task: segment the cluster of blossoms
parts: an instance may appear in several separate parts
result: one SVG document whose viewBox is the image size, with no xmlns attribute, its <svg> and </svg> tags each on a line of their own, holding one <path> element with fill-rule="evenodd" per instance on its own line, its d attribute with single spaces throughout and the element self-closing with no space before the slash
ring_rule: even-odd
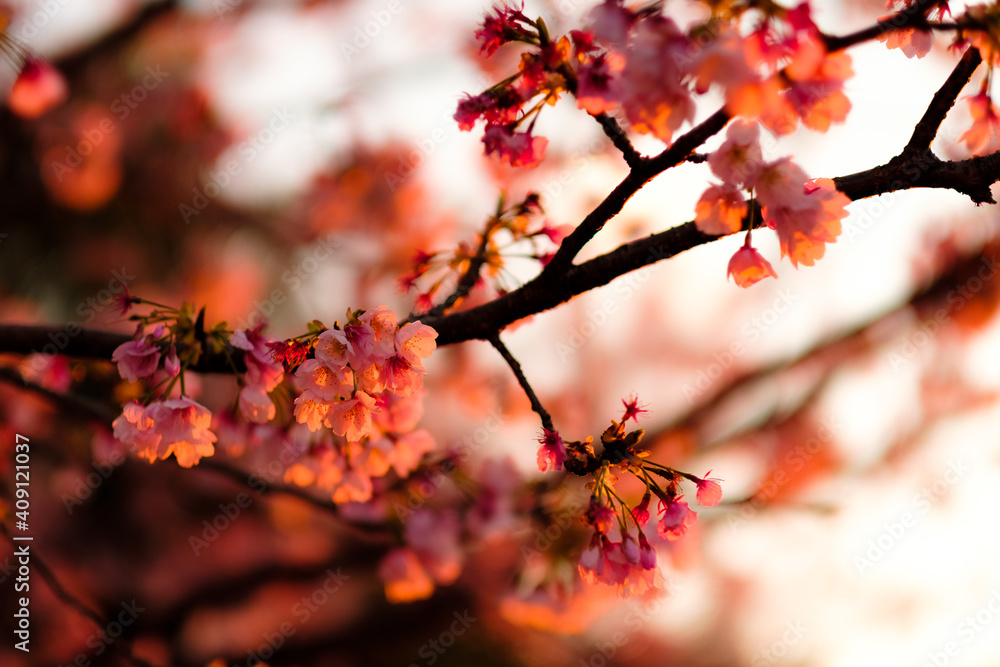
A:
<svg viewBox="0 0 1000 667">
<path fill-rule="evenodd" d="M 516 73 L 476 96 L 466 95 L 454 115 L 461 129 L 470 131 L 480 119 L 486 123 L 483 139 L 486 152 L 513 166 L 534 166 L 541 160 L 546 140 L 531 133 L 538 115 L 545 104 L 554 104 L 564 91 L 574 95 L 578 107 L 594 115 L 622 112 L 633 131 L 652 135 L 669 144 L 678 130 L 695 119 L 696 97 L 714 88 L 724 96 L 726 111 L 735 119 L 724 144 L 708 159 L 714 174 L 723 182 L 710 185 L 696 207 L 696 224 L 705 234 L 724 235 L 740 231 L 750 209 L 742 191 L 755 192 L 754 213 L 760 210 L 764 223 L 778 233 L 782 254 L 794 264 L 810 266 L 825 253 L 825 244 L 837 240 L 848 200 L 828 179 L 811 179 L 787 157 L 765 163 L 759 146 L 759 125 L 778 135 L 791 133 L 801 124 L 821 132 L 846 119 L 851 106 L 843 85 L 853 74 L 849 54 L 827 49 L 828 39 L 814 23 L 809 1 L 787 8 L 774 3 L 708 2 L 708 17 L 681 27 L 657 3 L 634 10 L 620 0 L 606 0 L 590 11 L 587 28 L 562 37 L 550 36 L 543 19 L 530 20 L 519 6 L 495 5 L 475 34 L 486 57 L 510 41 L 527 45 Z M 948 1 L 914 4 L 914 0 L 890 0 L 886 4 L 911 26 L 899 29 L 897 17 L 887 20 L 879 39 L 910 57 L 921 57 L 931 50 L 933 21 L 950 15 Z M 959 18 L 956 44 L 973 43 L 991 65 L 1000 59 L 1000 11 L 991 5 L 975 5 Z M 973 154 L 983 155 L 1000 147 L 1000 109 L 991 101 L 987 76 L 978 94 L 968 98 L 973 125 L 961 138 Z M 751 245 L 749 232 L 745 243 L 728 264 L 728 274 L 744 288 L 777 272 Z M 419 258 L 418 269 L 427 266 L 431 256 Z"/>
<path fill-rule="evenodd" d="M 386 475 L 391 469 L 404 479 L 435 446 L 429 433 L 414 430 L 422 414 L 422 362 L 435 348 L 436 331 L 415 321 L 399 327 L 394 313 L 384 306 L 367 311 L 349 312 L 346 326 L 329 329 L 314 321 L 308 334 L 285 342 L 263 335 L 260 328 L 228 332 L 223 323 L 205 332 L 203 311 L 196 319 L 188 304 L 178 310 L 157 306 L 149 315 L 132 317 L 140 322 L 135 338 L 117 348 L 112 356 L 123 379 L 133 382 L 150 379 L 154 385 L 144 402 L 129 401 L 113 424 L 115 438 L 151 462 L 172 455 L 186 468 L 215 453 L 216 432 L 221 433 L 228 454 L 242 455 L 250 442 L 279 441 L 294 455 L 282 458 L 285 480 L 301 486 L 314 485 L 330 493 L 336 502 L 365 502 L 372 497 L 372 478 Z M 218 355 L 240 349 L 246 372 L 237 375 L 240 385 L 237 406 L 246 426 L 237 425 L 234 412 L 221 412 L 213 424 L 213 414 L 185 393 L 184 370 L 197 364 L 206 347 Z M 282 429 L 273 424 L 278 412 L 272 396 L 286 380 L 286 369 L 295 369 L 293 380 L 300 392 L 294 400 L 294 419 L 303 426 Z M 122 313 L 134 303 L 148 303 L 125 292 Z M 155 326 L 153 333 L 143 334 L 148 326 Z"/>
<path fill-rule="evenodd" d="M 160 306 L 146 317 L 133 316 L 140 321 L 133 340 L 118 346 L 112 356 L 122 378 L 130 382 L 152 379 L 153 387 L 144 403 L 133 400 L 125 404 L 121 415 L 113 423 L 113 433 L 117 440 L 151 462 L 174 455 L 179 465 L 190 468 L 203 458 L 215 454 L 216 435 L 211 430 L 212 414 L 207 408 L 186 395 L 184 385 L 185 370 L 197 362 L 202 352 L 201 344 L 196 338 L 209 340 L 209 335 L 203 330 L 204 310 L 195 319 L 193 309 L 186 305 L 179 310 Z M 130 295 L 127 288 L 118 298 L 120 311 L 124 314 L 133 304 L 144 302 Z M 210 333 L 211 341 L 220 341 L 224 330 L 218 327 Z M 148 326 L 153 326 L 152 334 L 143 333 Z"/>
<path fill-rule="evenodd" d="M 625 411 L 620 421 L 613 421 L 601 436 L 602 452 L 595 452 L 591 438 L 581 442 L 564 442 L 557 432 L 547 429 L 543 431 L 538 452 L 538 466 L 541 471 L 563 469 L 579 476 L 592 476 L 590 502 L 583 519 L 594 531 L 580 558 L 578 568 L 582 581 L 613 586 L 622 594 L 635 595 L 661 585 L 662 577 L 657 567 L 657 553 L 644 531 L 650 517 L 649 506 L 654 494 L 658 499 L 659 520 L 656 526 L 656 537 L 667 542 L 681 539 L 698 516 L 683 499 L 679 486 L 680 479 L 687 479 L 696 485 L 698 502 L 705 507 L 715 506 L 722 498 L 721 480 L 684 473 L 648 460 L 649 452 L 638 448 L 643 435 L 642 429 L 626 433 L 625 424 L 645 411 L 634 397 L 624 403 Z M 645 491 L 640 503 L 631 508 L 615 490 L 616 471 L 631 473 L 645 485 Z"/>
<path fill-rule="evenodd" d="M 730 115 L 759 120 L 779 135 L 794 131 L 800 119 L 809 128 L 825 131 L 832 122 L 843 122 L 851 105 L 843 92 L 844 81 L 852 75 L 848 54 L 827 52 L 821 33 L 811 19 L 808 2 L 789 10 L 774 3 L 723 3 L 707 20 L 682 28 L 654 5 L 633 11 L 620 0 L 607 0 L 591 11 L 588 28 L 557 39 L 550 36 L 542 19 L 529 20 L 521 10 L 510 5 L 496 6 L 476 34 L 487 57 L 507 42 L 519 42 L 534 47 L 522 55 L 518 72 L 477 96 L 468 96 L 459 103 L 455 118 L 462 130 L 470 130 L 480 118 L 487 123 L 483 138 L 486 151 L 513 166 L 534 166 L 541 160 L 546 140 L 532 135 L 533 123 L 544 104 L 553 104 L 564 90 L 575 95 L 578 107 L 594 115 L 623 111 L 632 129 L 669 143 L 678 129 L 696 115 L 695 95 L 706 93 L 714 84 L 722 89 Z M 746 36 L 737 27 L 743 14 L 752 10 L 758 13 L 758 26 Z M 515 132 L 527 119 L 531 119 L 525 133 Z"/>
<path fill-rule="evenodd" d="M 423 360 L 435 350 L 436 331 L 416 321 L 398 327 L 396 315 L 385 306 L 370 310 L 349 312 L 344 328 L 326 329 L 311 338 L 315 357 L 303 361 L 294 373 L 295 383 L 301 392 L 294 402 L 294 418 L 313 432 L 330 429 L 309 445 L 301 459 L 288 470 L 287 480 L 302 485 L 314 484 L 329 491 L 337 502 L 365 502 L 372 497 L 372 478 L 385 476 L 391 468 L 403 479 L 415 468 L 424 454 L 434 448 L 434 441 L 426 431 L 413 431 L 422 414 Z"/>
<path fill-rule="evenodd" d="M 455 275 L 465 275 L 471 268 L 485 268 L 497 294 L 505 294 L 516 279 L 505 274 L 505 257 L 516 256 L 518 249 L 528 243 L 530 250 L 522 256 L 547 264 L 554 254 L 550 246 L 558 246 L 572 228 L 568 226 L 554 226 L 539 216 L 543 212 L 539 193 L 529 192 L 522 201 L 506 207 L 504 196 L 499 197 L 496 212 L 487 220 L 482 232 L 473 243 L 461 242 L 455 251 L 433 253 L 422 251 L 415 257 L 413 270 L 400 278 L 398 283 L 401 290 L 415 289 L 421 279 L 436 273 L 435 279 L 425 288 L 419 291 L 416 297 L 416 312 L 425 312 L 430 310 L 439 294 Z"/>
<path fill-rule="evenodd" d="M 805 172 L 788 157 L 765 162 L 759 140 L 759 125 L 753 121 L 735 120 L 728 129 L 725 142 L 707 158 L 712 173 L 722 181 L 707 188 L 697 204 L 695 222 L 699 230 L 706 234 L 725 235 L 740 231 L 750 203 L 744 198 L 743 190 L 754 191 L 765 224 L 777 233 L 783 257 L 788 257 L 796 267 L 800 264 L 810 266 L 823 256 L 826 243 L 835 241 L 841 230 L 841 221 L 847 214 L 846 207 L 851 199 L 836 190 L 830 179 L 809 179 Z M 750 244 L 749 231 L 745 245 L 734 255 L 729 265 L 729 274 L 740 287 L 747 287 L 767 276 L 777 276 L 772 267 Z"/>
</svg>

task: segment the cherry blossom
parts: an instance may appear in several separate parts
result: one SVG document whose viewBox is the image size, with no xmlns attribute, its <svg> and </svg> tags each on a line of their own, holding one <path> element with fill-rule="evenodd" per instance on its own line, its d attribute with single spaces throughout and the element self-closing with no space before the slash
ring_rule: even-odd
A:
<svg viewBox="0 0 1000 667">
<path fill-rule="evenodd" d="M 537 458 L 537 463 L 540 471 L 545 472 L 548 470 L 562 470 L 566 457 L 566 451 L 564 442 L 557 432 L 543 429 L 543 434 L 539 441 L 542 444 L 538 451 Z"/>
<path fill-rule="evenodd" d="M 707 477 L 711 472 L 710 470 L 703 478 L 694 478 L 697 489 L 696 497 L 701 506 L 710 507 L 717 505 L 720 501 L 722 497 L 722 490 L 719 482 L 723 480 Z"/>
<path fill-rule="evenodd" d="M 675 541 L 684 536 L 690 526 L 694 524 L 697 518 L 697 513 L 691 510 L 687 502 L 682 501 L 680 496 L 667 505 L 662 499 L 659 503 L 659 511 L 661 517 L 657 525 L 657 534 L 662 538 L 669 541 Z"/>
<path fill-rule="evenodd" d="M 778 277 L 771 265 L 758 251 L 749 244 L 749 234 L 746 243 L 735 253 L 728 264 L 727 275 L 733 279 L 739 287 L 747 288 L 767 277 Z"/>
<path fill-rule="evenodd" d="M 742 227 L 743 221 L 748 209 L 747 203 L 742 194 L 736 187 L 724 184 L 715 184 L 709 186 L 704 192 L 696 205 L 695 225 L 703 233 L 711 235 L 725 235 L 739 231 Z"/>
<path fill-rule="evenodd" d="M 157 369 L 159 364 L 161 353 L 158 347 L 154 344 L 151 335 L 136 340 L 132 340 L 122 344 L 115 349 L 112 355 L 112 360 L 117 363 L 119 374 L 125 379 L 131 382 L 135 382 L 143 378 L 151 376 Z"/>
<path fill-rule="evenodd" d="M 1000 112 L 985 89 L 969 98 L 969 112 L 973 120 L 972 126 L 958 139 L 967 145 L 970 153 L 974 155 L 983 155 L 994 152 L 1000 145 Z"/>
</svg>

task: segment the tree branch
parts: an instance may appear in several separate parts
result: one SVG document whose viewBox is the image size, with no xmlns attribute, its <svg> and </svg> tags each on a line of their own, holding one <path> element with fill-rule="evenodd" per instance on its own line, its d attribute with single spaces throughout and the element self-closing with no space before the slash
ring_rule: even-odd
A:
<svg viewBox="0 0 1000 667">
<path fill-rule="evenodd" d="M 909 141 L 902 151 L 901 155 L 915 154 L 928 149 L 945 117 L 953 105 L 959 93 L 968 82 L 974 72 L 982 61 L 979 50 L 974 47 L 969 47 L 958 64 L 940 89 L 936 92 L 924 114 L 918 122 Z"/>
<path fill-rule="evenodd" d="M 518 361 L 513 356 L 499 338 L 499 333 L 490 337 L 489 341 L 493 346 L 501 355 L 510 367 L 523 391 L 527 396 L 533 409 L 539 416 L 541 420 L 543 428 L 549 431 L 555 431 L 552 420 L 550 415 L 541 403 L 527 379 Z"/>
<path fill-rule="evenodd" d="M 690 222 L 623 245 L 610 252 L 576 266 L 571 263 L 581 248 L 603 227 L 646 182 L 664 170 L 686 160 L 698 146 L 725 126 L 731 117 L 722 108 L 655 157 L 642 159 L 616 188 L 569 234 L 542 273 L 519 289 L 466 311 L 420 317 L 420 321 L 438 331 L 437 344 L 442 346 L 474 339 L 488 340 L 514 321 L 548 310 L 584 292 L 606 284 L 618 277 L 721 237 L 703 234 Z M 938 159 L 926 146 L 964 84 L 979 64 L 978 50 L 970 48 L 933 99 L 904 150 L 887 164 L 833 179 L 837 188 L 854 201 L 881 194 L 918 187 L 951 189 L 966 195 L 976 204 L 995 203 L 989 187 L 1000 179 L 1000 153 L 949 162 Z M 113 349 L 130 338 L 124 335 L 83 329 L 70 337 L 62 326 L 0 326 L 0 351 L 21 353 L 52 351 L 74 357 L 110 359 Z M 194 371 L 204 372 L 228 372 L 229 366 L 224 356 L 205 353 Z M 240 364 L 243 356 L 236 350 L 232 357 Z M 842 48 L 858 42 L 844 39 Z"/>
<path fill-rule="evenodd" d="M 96 625 L 99 630 L 103 631 L 109 626 L 109 622 L 98 612 L 93 609 L 67 590 L 59 581 L 55 574 L 38 553 L 37 547 L 32 547 L 30 557 L 32 565 L 59 600 Z M 109 646 L 129 662 L 138 667 L 154 667 L 151 663 L 136 656 L 132 652 L 129 638 L 122 636 L 116 641 L 109 640 Z M 0 524 L 0 530 L 13 548 L 17 548 L 18 544 L 11 535 L 6 525 Z"/>
</svg>

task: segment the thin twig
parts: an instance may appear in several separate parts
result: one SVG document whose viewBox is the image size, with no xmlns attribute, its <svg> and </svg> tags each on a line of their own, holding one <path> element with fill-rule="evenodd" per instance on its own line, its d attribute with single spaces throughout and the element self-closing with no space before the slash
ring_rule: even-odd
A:
<svg viewBox="0 0 1000 667">
<path fill-rule="evenodd" d="M 601 113 L 593 116 L 601 126 L 603 131 L 611 140 L 613 144 L 622 154 L 625 161 L 628 166 L 634 168 L 640 163 L 643 157 L 634 147 L 629 140 L 625 132 L 614 118 L 605 113 Z"/>
<path fill-rule="evenodd" d="M 547 431 L 555 431 L 550 414 L 544 408 L 525 376 L 519 363 L 513 356 L 499 338 L 499 334 L 495 334 L 488 339 L 493 346 L 499 352 L 511 369 L 517 379 L 520 386 L 527 396 L 534 412 L 539 415 L 543 426 Z"/>
<path fill-rule="evenodd" d="M 494 217 L 487 224 L 483 232 L 481 240 L 475 254 L 452 294 L 444 301 L 433 308 L 420 317 L 430 317 L 443 315 L 450 308 L 461 299 L 465 298 L 478 281 L 480 272 L 486 261 L 486 253 L 495 219 Z"/>
<path fill-rule="evenodd" d="M 53 571 L 39 554 L 36 546 L 32 545 L 30 549 L 30 561 L 34 569 L 48 585 L 58 599 L 84 617 L 91 621 L 102 631 L 109 626 L 109 622 L 98 612 L 90 607 L 67 590 L 59 581 Z M 119 640 L 110 643 L 111 648 L 119 653 L 127 660 L 138 667 L 154 667 L 152 664 L 134 655 L 130 647 L 130 640 L 122 636 Z M 0 523 L 0 531 L 15 549 L 23 544 L 14 540 L 6 525 Z"/>
</svg>

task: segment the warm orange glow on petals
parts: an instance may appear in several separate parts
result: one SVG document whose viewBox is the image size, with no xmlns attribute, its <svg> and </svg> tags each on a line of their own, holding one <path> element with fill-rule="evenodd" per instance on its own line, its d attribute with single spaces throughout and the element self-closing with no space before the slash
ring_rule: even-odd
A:
<svg viewBox="0 0 1000 667">
<path fill-rule="evenodd" d="M 923 58 L 930 50 L 933 43 L 933 33 L 928 30 L 920 30 L 913 28 L 896 30 L 883 33 L 877 36 L 877 40 L 886 44 L 888 49 L 899 49 L 909 58 Z"/>
<path fill-rule="evenodd" d="M 987 93 L 981 92 L 969 98 L 969 112 L 973 120 L 972 126 L 958 139 L 967 145 L 971 154 L 976 155 L 984 155 L 995 151 L 1000 145 L 1000 111 Z"/>
<path fill-rule="evenodd" d="M 743 219 L 747 212 L 747 204 L 742 194 L 736 187 L 728 185 L 711 185 L 705 191 L 696 205 L 696 212 L 695 223 L 700 232 L 712 235 L 725 235 L 737 232 L 741 229 Z"/>
<path fill-rule="evenodd" d="M 727 273 L 739 287 L 746 288 L 767 277 L 778 277 L 772 266 L 756 249 L 748 245 L 745 245 L 734 254 L 729 263 Z"/>
</svg>

